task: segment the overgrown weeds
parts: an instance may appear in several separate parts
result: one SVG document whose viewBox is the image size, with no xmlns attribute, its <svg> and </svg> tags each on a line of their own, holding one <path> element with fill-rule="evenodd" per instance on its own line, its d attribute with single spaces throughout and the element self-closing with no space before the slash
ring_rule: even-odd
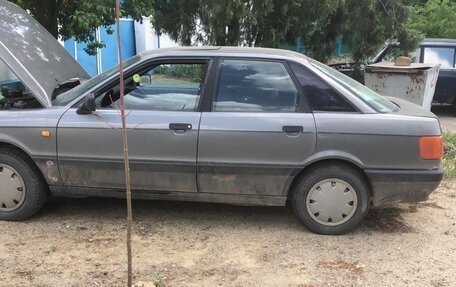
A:
<svg viewBox="0 0 456 287">
<path fill-rule="evenodd" d="M 444 141 L 444 155 L 442 160 L 442 164 L 444 168 L 445 172 L 445 177 L 455 179 L 456 177 L 456 133 L 451 131 L 447 131 L 443 133 Z"/>
</svg>

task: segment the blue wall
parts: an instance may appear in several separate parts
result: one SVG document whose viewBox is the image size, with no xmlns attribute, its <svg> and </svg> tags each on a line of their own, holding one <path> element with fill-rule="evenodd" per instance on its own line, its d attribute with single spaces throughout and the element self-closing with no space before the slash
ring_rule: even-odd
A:
<svg viewBox="0 0 456 287">
<path fill-rule="evenodd" d="M 64 44 L 65 49 L 78 61 L 91 76 L 94 76 L 105 71 L 113 66 L 118 64 L 116 29 L 115 25 L 109 27 L 115 32 L 111 34 L 107 34 L 107 29 L 103 27 L 99 28 L 99 33 L 97 33 L 97 39 L 105 44 L 104 48 L 100 49 L 99 53 L 95 56 L 88 55 L 84 50 L 86 43 L 78 43 L 71 39 L 65 41 Z M 134 21 L 130 19 L 122 19 L 120 23 L 122 58 L 124 60 L 129 58 L 136 54 L 135 40 L 134 25 Z"/>
</svg>

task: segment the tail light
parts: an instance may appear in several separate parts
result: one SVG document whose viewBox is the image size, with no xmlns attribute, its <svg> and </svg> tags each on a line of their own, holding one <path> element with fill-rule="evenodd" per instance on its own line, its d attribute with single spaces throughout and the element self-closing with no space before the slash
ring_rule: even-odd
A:
<svg viewBox="0 0 456 287">
<path fill-rule="evenodd" d="M 425 160 L 440 160 L 443 154 L 443 140 L 442 136 L 422 136 L 424 137 L 420 137 L 419 143 L 419 147 L 420 157 Z"/>
</svg>

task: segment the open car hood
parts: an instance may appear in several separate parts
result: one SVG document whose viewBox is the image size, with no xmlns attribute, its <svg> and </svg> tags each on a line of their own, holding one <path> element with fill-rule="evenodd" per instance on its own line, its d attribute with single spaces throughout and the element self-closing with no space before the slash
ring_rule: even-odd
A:
<svg viewBox="0 0 456 287">
<path fill-rule="evenodd" d="M 16 75 L 23 83 L 35 96 L 40 103 L 46 107 L 50 107 L 53 92 L 56 87 L 61 83 L 72 78 L 86 79 L 90 77 L 87 73 L 53 36 L 30 15 L 21 8 L 14 4 L 4 0 L 0 0 L 0 58 Z"/>
</svg>

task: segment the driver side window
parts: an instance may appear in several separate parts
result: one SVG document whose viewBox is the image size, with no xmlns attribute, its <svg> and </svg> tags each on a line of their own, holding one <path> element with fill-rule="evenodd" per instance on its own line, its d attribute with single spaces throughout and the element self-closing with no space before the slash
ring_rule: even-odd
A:
<svg viewBox="0 0 456 287">
<path fill-rule="evenodd" d="M 173 63 L 171 64 L 160 64 L 151 69 L 141 71 L 128 76 L 124 81 L 125 91 L 125 95 L 124 99 L 125 109 L 140 110 L 165 111 L 197 111 L 203 83 L 206 63 Z M 97 108 L 104 109 L 114 109 L 120 107 L 120 90 L 119 85 L 117 85 L 103 92 L 96 97 Z"/>
</svg>

